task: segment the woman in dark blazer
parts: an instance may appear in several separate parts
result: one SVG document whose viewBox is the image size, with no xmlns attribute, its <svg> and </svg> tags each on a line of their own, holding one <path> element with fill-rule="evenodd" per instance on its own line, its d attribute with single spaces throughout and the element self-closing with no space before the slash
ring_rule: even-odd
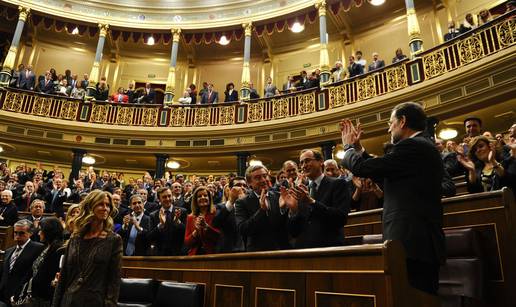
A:
<svg viewBox="0 0 516 307">
<path fill-rule="evenodd" d="M 221 234 L 220 229 L 213 227 L 213 220 L 216 212 L 216 208 L 213 202 L 213 197 L 206 187 L 201 186 L 194 191 L 191 199 L 191 205 L 192 213 L 187 218 L 184 244 L 188 249 L 188 254 L 191 255 L 210 254 L 215 252 L 216 245 Z"/>
<path fill-rule="evenodd" d="M 224 102 L 229 102 L 238 101 L 238 93 L 235 89 L 234 91 L 234 83 L 231 82 L 226 85 L 226 91 L 224 92 L 225 96 L 225 98 Z"/>
<path fill-rule="evenodd" d="M 46 307 L 50 306 L 54 293 L 54 289 L 51 284 L 59 270 L 59 266 L 60 258 L 63 253 L 63 228 L 60 220 L 54 217 L 44 218 L 41 224 L 41 228 L 39 232 L 40 241 L 45 244 L 45 248 L 38 258 L 33 262 L 31 279 L 25 284 L 21 293 L 15 299 L 15 301 L 22 299 L 26 296 L 29 286 L 31 287 L 31 294 L 34 307 Z"/>
</svg>

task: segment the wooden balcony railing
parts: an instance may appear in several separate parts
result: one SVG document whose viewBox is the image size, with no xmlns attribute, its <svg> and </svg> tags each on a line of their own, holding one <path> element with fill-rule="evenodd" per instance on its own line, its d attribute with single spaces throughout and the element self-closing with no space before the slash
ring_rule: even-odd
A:
<svg viewBox="0 0 516 307">
<path fill-rule="evenodd" d="M 489 56 L 504 49 L 512 48 L 516 42 L 516 30 L 515 11 L 500 16 L 494 20 L 476 29 L 420 54 L 413 60 L 406 60 L 360 76 L 333 84 L 321 89 L 312 89 L 264 99 L 251 100 L 245 103 L 222 103 L 210 105 L 174 105 L 166 107 L 160 105 L 122 104 L 103 102 L 86 102 L 60 96 L 48 95 L 8 88 L 0 88 L 0 110 L 45 117 L 98 124 L 133 126 L 162 127 L 193 127 L 234 125 L 268 121 L 301 116 L 362 102 L 368 99 L 397 91 L 440 76 Z"/>
</svg>

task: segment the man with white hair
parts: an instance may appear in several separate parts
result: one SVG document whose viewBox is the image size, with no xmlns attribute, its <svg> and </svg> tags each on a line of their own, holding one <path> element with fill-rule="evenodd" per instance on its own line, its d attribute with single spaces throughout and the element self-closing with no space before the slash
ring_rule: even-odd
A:
<svg viewBox="0 0 516 307">
<path fill-rule="evenodd" d="M 333 81 L 336 82 L 343 80 L 344 80 L 348 77 L 347 72 L 343 67 L 342 61 L 338 60 L 339 61 L 336 61 L 334 70 L 332 76 L 333 74 Z"/>
<path fill-rule="evenodd" d="M 379 54 L 377 52 L 373 52 L 372 57 L 373 57 L 373 61 L 372 62 L 369 66 L 368 68 L 368 72 L 376 70 L 384 67 L 385 65 L 385 64 L 384 60 L 380 60 L 379 58 Z"/>
<path fill-rule="evenodd" d="M 329 159 L 324 161 L 324 174 L 327 176 L 335 178 L 339 178 L 341 174 L 341 173 L 340 169 L 336 160 L 332 159 Z"/>
<path fill-rule="evenodd" d="M 13 201 L 13 195 L 11 190 L 5 190 L 0 193 L 0 226 L 13 226 L 18 219 L 18 213 L 15 205 Z"/>
</svg>

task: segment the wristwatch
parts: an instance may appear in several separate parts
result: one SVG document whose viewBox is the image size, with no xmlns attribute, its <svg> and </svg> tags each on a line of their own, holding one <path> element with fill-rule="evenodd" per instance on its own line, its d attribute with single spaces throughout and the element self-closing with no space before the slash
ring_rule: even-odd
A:
<svg viewBox="0 0 516 307">
<path fill-rule="evenodd" d="M 354 148 L 354 145 L 352 144 L 346 144 L 343 146 L 343 150 L 346 151 L 352 148 Z"/>
</svg>

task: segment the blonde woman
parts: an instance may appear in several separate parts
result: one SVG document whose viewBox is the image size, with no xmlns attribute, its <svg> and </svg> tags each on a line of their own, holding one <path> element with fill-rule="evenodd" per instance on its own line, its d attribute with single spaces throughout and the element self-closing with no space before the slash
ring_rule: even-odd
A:
<svg viewBox="0 0 516 307">
<path fill-rule="evenodd" d="M 113 218 L 118 213 L 112 202 L 112 196 L 108 191 L 94 190 L 80 203 L 80 212 L 74 221 L 74 229 L 65 253 L 59 281 L 56 289 L 52 306 L 56 307 L 117 306 L 120 282 L 120 274 L 122 254 L 122 240 L 119 235 L 113 233 Z"/>
<path fill-rule="evenodd" d="M 205 186 L 198 187 L 193 193 L 191 205 L 192 213 L 188 215 L 187 220 L 184 245 L 189 248 L 188 253 L 190 255 L 210 254 L 214 253 L 219 238 L 221 233 L 219 229 L 212 226 L 216 211 L 212 195 Z"/>
<path fill-rule="evenodd" d="M 80 204 L 73 204 L 68 208 L 63 228 L 64 226 L 64 237 L 65 241 L 69 240 L 73 232 L 74 226 L 74 222 L 75 218 L 79 215 L 80 211 Z"/>
</svg>

